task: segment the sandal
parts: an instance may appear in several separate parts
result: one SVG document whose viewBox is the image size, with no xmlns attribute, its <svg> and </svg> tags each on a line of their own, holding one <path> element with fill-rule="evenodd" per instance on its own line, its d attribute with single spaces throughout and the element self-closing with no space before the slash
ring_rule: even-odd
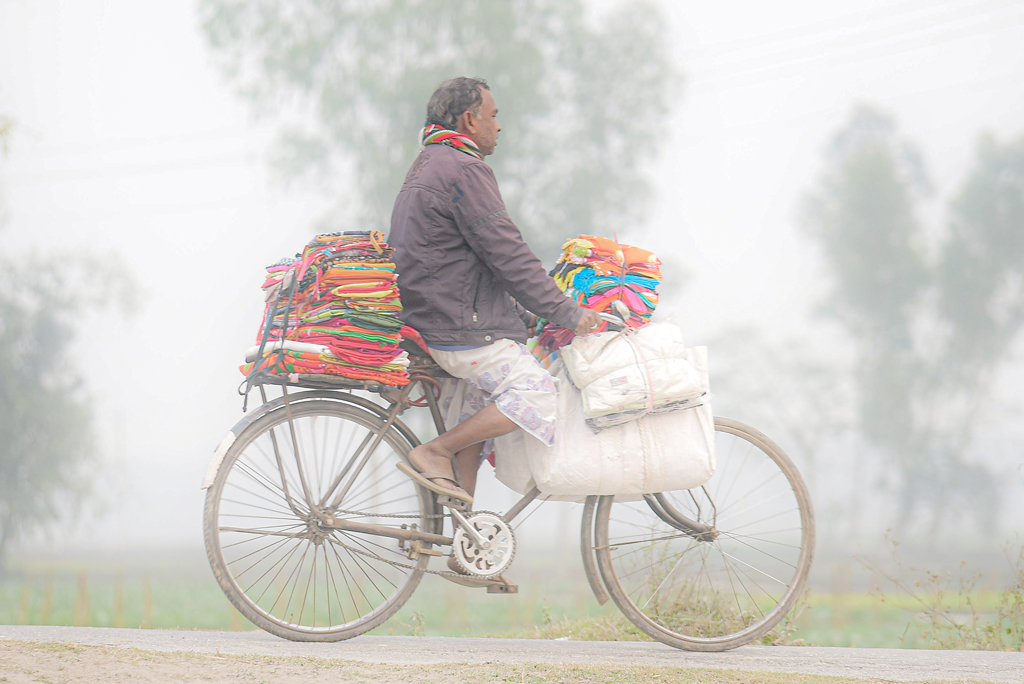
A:
<svg viewBox="0 0 1024 684">
<path fill-rule="evenodd" d="M 399 470 L 426 488 L 436 493 L 467 504 L 473 504 L 473 497 L 460 487 L 454 478 L 454 473 L 450 475 L 442 473 L 428 472 L 419 472 L 412 466 L 404 461 L 400 461 L 395 465 Z M 454 487 L 447 487 L 437 484 L 437 480 L 451 483 Z"/>
</svg>

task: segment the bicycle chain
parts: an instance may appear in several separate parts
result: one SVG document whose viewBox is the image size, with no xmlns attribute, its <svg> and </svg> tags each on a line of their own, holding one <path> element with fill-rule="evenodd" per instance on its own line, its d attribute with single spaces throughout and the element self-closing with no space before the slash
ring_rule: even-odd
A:
<svg viewBox="0 0 1024 684">
<path fill-rule="evenodd" d="M 447 578 L 470 579 L 475 579 L 471 576 L 449 571 L 442 571 L 432 570 L 425 568 L 421 569 L 398 561 L 387 559 L 375 554 L 352 547 L 337 539 L 332 536 L 333 540 L 347 550 L 369 558 L 375 559 L 393 566 L 414 571 L 420 571 L 427 574 L 431 574 Z"/>
<path fill-rule="evenodd" d="M 331 538 L 337 543 L 350 552 L 356 553 L 362 556 L 380 561 L 395 567 L 421 572 L 447 578 L 466 579 L 481 579 L 469 575 L 448 571 L 431 570 L 426 568 L 421 569 L 411 565 L 385 558 L 373 553 L 349 546 L 332 534 Z M 430 514 L 426 515 L 416 514 L 389 514 L 371 513 L 338 509 L 336 513 L 377 517 L 386 517 L 399 519 L 414 518 L 421 518 L 438 519 L 451 517 L 450 514 Z"/>
<path fill-rule="evenodd" d="M 374 517 L 384 517 L 400 519 L 417 519 L 421 518 L 436 519 L 450 518 L 450 514 L 398 514 L 376 513 L 345 510 L 339 509 L 336 513 L 361 516 Z"/>
<path fill-rule="evenodd" d="M 431 570 L 427 568 L 420 569 L 414 566 L 382 557 L 376 554 L 349 546 L 332 534 L 331 537 L 337 543 L 350 552 L 354 552 L 365 557 L 375 559 L 395 567 L 401 568 L 414 571 L 420 571 L 426 574 L 431 574 L 446 578 L 452 578 L 462 580 L 472 580 L 483 581 L 492 580 L 497 581 L 500 576 L 483 578 L 465 574 L 448 571 Z M 435 515 L 429 517 L 448 517 L 450 514 L 444 515 Z M 400 517 L 399 515 L 387 516 L 390 517 Z"/>
</svg>

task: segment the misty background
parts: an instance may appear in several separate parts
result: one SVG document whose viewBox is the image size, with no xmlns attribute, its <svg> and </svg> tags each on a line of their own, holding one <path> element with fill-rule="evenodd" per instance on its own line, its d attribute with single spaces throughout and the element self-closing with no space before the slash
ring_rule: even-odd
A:
<svg viewBox="0 0 1024 684">
<path fill-rule="evenodd" d="M 88 410 L 65 407 L 80 424 L 82 438 L 64 449 L 90 459 L 42 509 L 54 520 L 10 540 L 9 556 L 202 549 L 202 475 L 215 446 L 241 415 L 238 367 L 261 322 L 263 266 L 298 251 L 317 230 L 382 228 L 415 149 L 425 101 L 439 80 L 458 73 L 489 79 L 504 127 L 493 164 L 515 220 L 548 265 L 565 237 L 594 230 L 655 251 L 666 262 L 659 317 L 681 324 L 689 345 L 708 344 L 717 413 L 749 422 L 774 438 L 794 458 L 812 488 L 823 564 L 882 546 L 887 529 L 910 545 L 997 568 L 1000 544 L 1024 533 L 1024 436 L 1020 326 L 1024 311 L 1024 2 L 919 1 L 842 3 L 543 2 L 455 4 L 387 3 L 337 11 L 332 23 L 312 20 L 311 3 L 229 3 L 36 2 L 0 0 L 0 130 L 8 128 L 0 161 L 0 248 L 6 279 L 46 279 L 34 306 L 58 311 L 60 345 L 38 349 L 40 358 L 67 359 L 53 382 Z M 523 535 L 577 549 L 571 515 L 552 505 L 560 524 L 527 526 Z M 498 510 L 516 497 L 487 481 L 480 499 Z M 262 7 L 273 21 L 258 27 L 247 8 Z M 91 494 L 70 485 L 92 481 Z"/>
</svg>

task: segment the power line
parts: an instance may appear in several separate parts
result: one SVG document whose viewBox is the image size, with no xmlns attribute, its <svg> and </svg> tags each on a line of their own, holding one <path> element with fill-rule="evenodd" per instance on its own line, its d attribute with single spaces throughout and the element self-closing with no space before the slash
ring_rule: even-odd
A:
<svg viewBox="0 0 1024 684">
<path fill-rule="evenodd" d="M 844 101 L 841 105 L 809 111 L 805 110 L 798 116 L 779 119 L 746 122 L 723 127 L 718 131 L 724 134 L 733 131 L 743 131 L 760 127 L 769 124 L 775 128 L 789 128 L 803 125 L 808 122 L 828 116 L 841 114 L 849 110 L 850 102 Z M 918 97 L 924 94 L 957 88 L 970 92 L 985 92 L 999 88 L 1008 81 L 1024 82 L 1024 72 L 1016 72 L 979 82 L 963 81 L 939 86 L 906 91 L 893 95 L 888 99 L 901 99 L 909 97 Z M 678 136 L 674 139 L 681 142 L 687 140 L 699 142 L 707 142 L 706 131 L 702 133 L 695 132 Z M 760 137 L 759 134 L 751 133 L 740 137 L 728 136 L 733 141 Z M 680 113 L 680 118 L 686 119 L 686 113 Z"/>
<path fill-rule="evenodd" d="M 795 33 L 791 28 L 763 36 L 763 37 L 790 36 L 781 40 L 763 40 L 756 42 L 746 41 L 729 41 L 741 45 L 739 48 L 725 51 L 718 54 L 711 53 L 712 58 L 747 52 L 760 47 L 774 47 L 802 40 L 830 44 L 836 40 L 831 34 L 854 33 L 869 33 L 873 24 L 891 24 L 880 28 L 893 28 L 892 22 L 896 22 L 895 26 L 912 24 L 912 21 L 898 21 L 916 15 L 917 21 L 925 14 L 935 14 L 955 7 L 959 2 L 951 2 L 944 5 L 934 5 L 924 8 L 918 8 L 910 12 L 894 13 L 879 17 L 876 12 L 861 12 L 819 22 L 810 26 L 824 25 L 829 26 L 837 19 L 848 17 L 871 16 L 874 20 L 855 23 L 844 22 L 841 26 L 829 28 L 823 31 Z M 987 5 L 1001 3 L 1003 0 L 991 0 L 984 2 L 969 0 L 966 7 L 962 6 L 956 9 L 968 9 L 967 16 L 979 15 L 979 9 Z M 894 7 L 906 6 L 919 3 L 915 2 L 908 2 Z M 763 59 L 766 55 L 755 55 L 755 59 Z M 1002 4 L 998 9 L 1003 9 L 1011 5 Z M 779 52 L 766 54 L 771 56 Z"/>
<path fill-rule="evenodd" d="M 51 171 L 12 177 L 5 182 L 9 185 L 32 185 L 36 184 L 128 176 L 196 169 L 204 169 L 228 166 L 250 166 L 258 163 L 258 157 L 250 151 L 230 155 L 154 163 L 128 164 L 101 168 L 59 171 Z"/>
<path fill-rule="evenodd" d="M 236 140 L 245 139 L 246 136 L 238 134 L 239 129 L 236 125 L 211 130 L 199 131 L 186 135 L 157 135 L 150 137 L 136 137 L 102 140 L 66 145 L 49 149 L 45 147 L 33 149 L 27 153 L 37 157 L 67 157 L 133 150 L 169 143 L 174 144 L 213 140 L 222 141 L 226 139 Z"/>
<path fill-rule="evenodd" d="M 936 47 L 966 39 L 999 32 L 1024 26 L 1024 21 L 1007 22 L 1002 20 L 998 23 L 982 27 L 980 30 L 966 30 L 962 31 L 950 30 L 937 35 L 919 36 L 928 42 L 917 41 L 916 45 L 904 46 L 899 49 L 858 56 L 856 52 L 862 52 L 884 42 L 892 44 L 892 40 L 864 43 L 844 49 L 829 51 L 823 53 L 765 64 L 752 68 L 720 73 L 712 73 L 691 79 L 691 83 L 715 82 L 779 70 L 808 63 L 819 63 L 829 60 L 833 63 L 837 57 L 852 53 L 858 59 L 850 60 L 847 64 L 855 64 Z M 1024 19 L 1024 12 L 1011 15 L 1011 19 Z M 762 80 L 758 83 L 771 82 Z M 733 89 L 730 87 L 719 90 Z"/>
<path fill-rule="evenodd" d="M 836 29 L 837 23 L 842 27 L 849 26 L 851 22 L 863 17 L 869 21 L 873 18 L 879 20 L 877 10 L 860 10 L 846 13 L 803 24 L 791 24 L 785 28 L 757 36 L 758 40 L 754 42 L 747 38 L 738 38 L 707 44 L 701 47 L 729 46 L 736 45 L 742 46 L 735 50 L 727 50 L 722 53 L 727 54 L 732 51 L 740 51 L 746 48 L 777 44 L 791 39 L 817 35 Z M 973 0 L 953 0 L 941 6 L 927 0 L 905 0 L 887 5 L 891 12 L 880 19 L 897 18 L 910 15 L 923 9 L 935 9 Z M 923 5 L 927 7 L 913 7 L 910 11 L 902 12 L 902 8 Z M 804 29 L 816 29 L 823 26 L 821 31 L 808 31 Z"/>
<path fill-rule="evenodd" d="M 107 223 L 128 217 L 134 220 L 141 218 L 151 219 L 188 214 L 219 213 L 228 211 L 237 213 L 240 208 L 252 205 L 254 199 L 265 197 L 265 193 L 253 192 L 233 198 L 219 198 L 214 201 L 186 204 L 150 205 L 149 206 L 119 205 L 116 211 L 102 210 L 97 212 L 76 210 L 67 212 L 72 215 L 71 218 L 62 218 L 60 214 L 50 212 L 42 214 L 42 218 L 33 219 L 33 225 L 39 226 L 40 220 L 66 225 L 70 222 L 87 224 L 94 223 Z"/>
</svg>

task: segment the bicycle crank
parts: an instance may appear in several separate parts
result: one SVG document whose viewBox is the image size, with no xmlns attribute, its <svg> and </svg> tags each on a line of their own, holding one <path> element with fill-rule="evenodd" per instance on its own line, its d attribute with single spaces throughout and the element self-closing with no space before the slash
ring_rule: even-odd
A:
<svg viewBox="0 0 1024 684">
<path fill-rule="evenodd" d="M 460 567 L 469 575 L 476 578 L 488 578 L 500 575 L 508 568 L 514 557 L 516 544 L 513 531 L 501 516 L 495 513 L 486 511 L 478 511 L 465 515 L 454 509 L 450 509 L 453 517 L 458 523 L 453 539 L 453 556 Z"/>
</svg>

